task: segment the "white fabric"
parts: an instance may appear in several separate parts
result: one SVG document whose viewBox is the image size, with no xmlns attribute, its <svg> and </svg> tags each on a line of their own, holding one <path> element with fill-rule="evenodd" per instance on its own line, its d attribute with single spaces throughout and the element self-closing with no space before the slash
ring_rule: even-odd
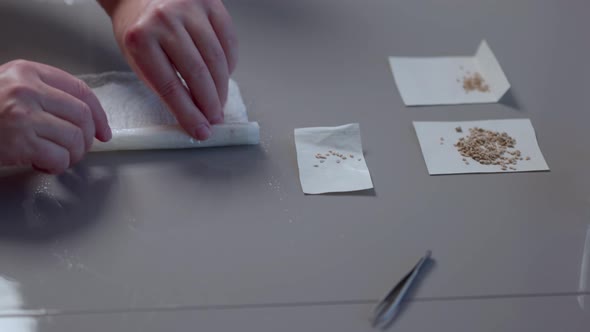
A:
<svg viewBox="0 0 590 332">
<path fill-rule="evenodd" d="M 161 101 L 159 97 L 140 81 L 133 73 L 125 72 L 111 72 L 95 75 L 88 75 L 80 76 L 91 88 L 100 101 L 106 113 L 113 132 L 113 138 L 109 143 L 95 142 L 91 151 L 163 149 L 194 148 L 203 147 L 259 144 L 259 125 L 255 122 L 249 122 L 246 110 L 236 81 L 230 80 L 229 84 L 228 99 L 224 109 L 225 119 L 224 124 L 213 126 L 212 135 L 207 141 L 196 141 L 181 129 L 173 115 Z"/>
</svg>

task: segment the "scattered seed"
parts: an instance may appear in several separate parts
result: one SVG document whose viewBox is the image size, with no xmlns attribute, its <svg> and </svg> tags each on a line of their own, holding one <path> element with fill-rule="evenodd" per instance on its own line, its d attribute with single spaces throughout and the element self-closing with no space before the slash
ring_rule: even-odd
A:
<svg viewBox="0 0 590 332">
<path fill-rule="evenodd" d="M 343 160 L 346 160 L 348 158 L 346 157 L 342 157 Z"/>
<path fill-rule="evenodd" d="M 320 160 L 320 163 L 324 163 L 325 161 L 324 160 Z"/>
<path fill-rule="evenodd" d="M 349 156 L 350 158 L 354 158 L 354 155 L 350 154 Z"/>
<path fill-rule="evenodd" d="M 359 158 L 358 161 L 361 161 L 361 158 Z"/>
<path fill-rule="evenodd" d="M 532 159 L 528 156 L 526 158 L 527 161 Z"/>
<path fill-rule="evenodd" d="M 318 165 L 314 165 L 314 167 L 320 167 Z"/>
<path fill-rule="evenodd" d="M 337 164 L 338 163 L 342 162 L 340 160 L 336 160 Z"/>
<path fill-rule="evenodd" d="M 444 138 L 442 137 L 439 138 L 441 139 L 439 140 L 444 141 Z"/>
<path fill-rule="evenodd" d="M 470 163 L 469 162 L 465 162 L 466 165 L 470 165 Z"/>
<path fill-rule="evenodd" d="M 463 132 L 462 127 L 458 126 L 460 127 L 456 127 L 455 130 L 457 133 L 462 133 Z"/>
</svg>

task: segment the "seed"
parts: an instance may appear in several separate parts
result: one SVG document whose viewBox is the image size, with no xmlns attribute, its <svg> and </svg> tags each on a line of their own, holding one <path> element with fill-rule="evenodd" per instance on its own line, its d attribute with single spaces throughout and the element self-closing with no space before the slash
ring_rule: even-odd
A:
<svg viewBox="0 0 590 332">
<path fill-rule="evenodd" d="M 459 126 L 455 128 L 455 131 L 458 133 L 462 133 L 463 132 L 462 127 Z"/>
<path fill-rule="evenodd" d="M 314 167 L 320 167 L 318 165 L 314 165 Z"/>
<path fill-rule="evenodd" d="M 349 156 L 350 158 L 354 158 L 354 155 L 350 154 Z"/>
<path fill-rule="evenodd" d="M 359 158 L 358 161 L 361 161 L 361 158 Z"/>
<path fill-rule="evenodd" d="M 343 160 L 346 160 L 348 158 L 346 157 L 342 157 Z"/>
<path fill-rule="evenodd" d="M 465 162 L 466 166 L 467 165 L 471 164 L 469 162 Z"/>
<path fill-rule="evenodd" d="M 518 161 L 520 150 L 512 150 L 517 142 L 506 133 L 501 133 L 494 131 L 487 130 L 477 127 L 469 128 L 469 133 L 466 137 L 461 137 L 454 145 L 457 150 L 463 158 L 463 161 L 467 161 L 469 157 L 483 165 L 498 165 L 502 167 L 507 167 L 507 165 L 515 165 Z"/>
<path fill-rule="evenodd" d="M 324 163 L 324 160 L 320 160 L 320 163 Z"/>
<path fill-rule="evenodd" d="M 528 156 L 526 158 L 527 161 L 532 159 Z"/>
<path fill-rule="evenodd" d="M 439 138 L 441 139 L 439 140 L 444 141 L 444 138 L 442 137 Z"/>
<path fill-rule="evenodd" d="M 486 83 L 483 77 L 477 72 L 472 75 L 468 75 L 471 73 L 467 71 L 468 76 L 463 77 L 463 87 L 466 93 L 473 91 L 486 92 L 490 92 L 490 87 Z"/>
<path fill-rule="evenodd" d="M 338 163 L 342 162 L 340 160 L 336 160 L 337 164 Z"/>
</svg>

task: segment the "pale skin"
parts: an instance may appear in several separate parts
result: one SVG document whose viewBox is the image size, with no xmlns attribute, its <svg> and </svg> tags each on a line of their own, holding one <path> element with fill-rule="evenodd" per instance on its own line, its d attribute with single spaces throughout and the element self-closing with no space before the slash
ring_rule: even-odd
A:
<svg viewBox="0 0 590 332">
<path fill-rule="evenodd" d="M 98 0 L 112 20 L 115 37 L 128 62 L 133 69 L 162 99 L 187 133 L 197 139 L 204 140 L 211 135 L 211 125 L 224 122 L 222 109 L 227 97 L 229 77 L 235 68 L 237 61 L 237 42 L 231 18 L 221 0 Z M 20 60 L 0 65 L 0 165 L 11 166 L 31 166 L 46 173 L 59 174 L 80 161 L 91 148 L 94 138 L 104 142 L 111 140 L 112 134 L 104 110 L 88 86 L 77 78 L 61 70 L 43 64 Z M 186 88 L 182 83 L 178 73 L 185 80 Z"/>
</svg>

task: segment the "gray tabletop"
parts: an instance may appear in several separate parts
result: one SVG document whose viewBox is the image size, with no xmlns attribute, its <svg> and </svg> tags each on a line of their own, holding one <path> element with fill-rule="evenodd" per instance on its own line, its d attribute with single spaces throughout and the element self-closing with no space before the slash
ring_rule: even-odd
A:
<svg viewBox="0 0 590 332">
<path fill-rule="evenodd" d="M 3 171 L 0 176 L 0 277 L 18 290 L 23 304 L 0 304 L 0 321 L 24 314 L 38 320 L 38 331 L 67 331 L 84 326 L 95 326 L 96 330 L 182 330 L 194 325 L 214 330 L 312 330 L 370 330 L 366 319 L 373 303 L 398 281 L 427 249 L 432 249 L 435 258 L 396 329 L 422 331 L 434 326 L 441 330 L 524 331 L 584 330 L 590 328 L 588 297 L 590 290 L 590 178 L 585 174 L 590 160 L 588 127 L 590 99 L 590 47 L 583 34 L 590 29 L 588 1 L 486 1 L 226 0 L 240 36 L 240 61 L 235 78 L 241 87 L 251 118 L 261 124 L 261 146 L 194 150 L 93 154 L 70 173 L 55 178 L 22 171 Z M 114 42 L 108 19 L 93 1 L 61 1 L 5 0 L 0 3 L 0 62 L 21 58 L 49 63 L 76 74 L 128 69 Z M 417 120 L 467 120 L 530 117 L 551 172 L 429 177 L 410 121 Z M 481 40 L 486 38 L 511 82 L 512 90 L 499 104 L 405 108 L 397 91 L 386 58 L 391 55 L 466 55 L 474 53 Z M 372 192 L 314 196 L 303 195 L 299 182 L 293 138 L 293 128 L 337 125 L 360 122 L 366 160 L 376 187 Z"/>
</svg>

